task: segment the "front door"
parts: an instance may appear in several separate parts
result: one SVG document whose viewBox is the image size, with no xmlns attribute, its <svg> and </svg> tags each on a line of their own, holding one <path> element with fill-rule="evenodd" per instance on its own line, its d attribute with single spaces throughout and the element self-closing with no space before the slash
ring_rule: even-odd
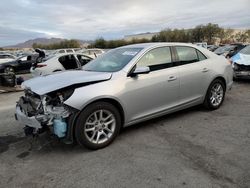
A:
<svg viewBox="0 0 250 188">
<path fill-rule="evenodd" d="M 134 121 L 155 114 L 163 112 L 168 109 L 175 106 L 179 103 L 179 80 L 178 67 L 174 67 L 172 61 L 171 55 L 171 51 L 169 47 L 161 47 L 150 50 L 137 62 L 136 67 L 144 67 L 148 66 L 150 69 L 150 73 L 138 75 L 134 77 L 127 77 L 125 86 L 127 91 L 122 98 L 124 99 L 123 103 L 126 103 L 127 108 L 126 110 L 128 119 L 128 122 Z"/>
</svg>

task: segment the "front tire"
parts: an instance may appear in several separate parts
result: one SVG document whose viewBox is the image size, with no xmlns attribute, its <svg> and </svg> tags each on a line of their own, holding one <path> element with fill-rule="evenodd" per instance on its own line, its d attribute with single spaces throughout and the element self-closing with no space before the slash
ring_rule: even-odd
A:
<svg viewBox="0 0 250 188">
<path fill-rule="evenodd" d="M 226 87 L 223 81 L 219 79 L 215 79 L 210 85 L 206 94 L 206 96 L 203 104 L 204 104 L 205 107 L 210 110 L 215 110 L 219 108 L 222 104 L 224 100 L 225 95 Z"/>
<path fill-rule="evenodd" d="M 103 148 L 107 146 L 112 143 L 112 142 L 116 137 L 119 133 L 121 126 L 121 117 L 119 112 L 115 106 L 109 103 L 105 102 L 97 102 L 92 104 L 91 104 L 84 109 L 80 114 L 76 122 L 75 133 L 76 139 L 79 144 L 84 146 L 90 149 L 95 150 Z"/>
<path fill-rule="evenodd" d="M 14 68 L 9 66 L 4 69 L 4 73 L 8 73 L 7 74 L 11 73 L 15 73 Z"/>
</svg>

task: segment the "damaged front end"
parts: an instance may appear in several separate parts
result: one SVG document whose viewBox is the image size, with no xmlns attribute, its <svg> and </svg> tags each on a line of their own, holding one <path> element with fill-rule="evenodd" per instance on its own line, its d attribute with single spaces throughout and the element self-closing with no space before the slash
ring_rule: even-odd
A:
<svg viewBox="0 0 250 188">
<path fill-rule="evenodd" d="M 234 78 L 250 78 L 250 65 L 247 65 L 234 63 L 233 67 L 234 73 Z"/>
<path fill-rule="evenodd" d="M 25 95 L 21 97 L 17 103 L 15 116 L 17 121 L 24 126 L 24 130 L 26 135 L 37 135 L 47 130 L 51 131 L 55 135 L 60 138 L 65 138 L 67 133 L 68 127 L 68 120 L 70 116 L 74 111 L 75 109 L 64 104 L 65 99 L 66 100 L 73 94 L 74 90 L 70 89 L 65 91 L 59 91 L 61 90 L 56 91 L 43 95 L 39 95 L 35 93 L 30 90 L 26 89 L 25 91 Z"/>
</svg>

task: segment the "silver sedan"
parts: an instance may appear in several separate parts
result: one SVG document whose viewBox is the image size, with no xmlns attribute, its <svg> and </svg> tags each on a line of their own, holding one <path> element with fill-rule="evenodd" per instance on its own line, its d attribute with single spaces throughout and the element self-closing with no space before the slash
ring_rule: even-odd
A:
<svg viewBox="0 0 250 188">
<path fill-rule="evenodd" d="M 29 80 L 23 83 L 25 90 L 25 96 L 21 97 L 17 104 L 16 115 L 17 120 L 25 127 L 25 134 L 38 134 L 50 127 L 55 135 L 70 143 L 75 140 L 80 144 L 92 149 L 97 149 L 102 148 L 110 144 L 118 134 L 121 128 L 127 126 L 203 103 L 207 109 L 212 110 L 218 109 L 222 105 L 226 91 L 230 89 L 232 85 L 233 72 L 231 66 L 228 60 L 209 51 L 203 48 L 189 44 L 179 43 L 147 43 L 125 46 L 111 50 L 84 66 L 82 70 L 62 72 Z"/>
</svg>

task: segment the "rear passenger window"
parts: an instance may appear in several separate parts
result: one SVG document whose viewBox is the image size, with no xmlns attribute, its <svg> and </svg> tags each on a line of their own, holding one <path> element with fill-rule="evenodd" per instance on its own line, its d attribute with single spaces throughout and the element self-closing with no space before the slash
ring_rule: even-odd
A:
<svg viewBox="0 0 250 188">
<path fill-rule="evenodd" d="M 200 61 L 207 59 L 205 56 L 206 55 L 204 55 L 198 50 L 196 50 L 197 52 L 198 57 Z"/>
<path fill-rule="evenodd" d="M 170 67 L 172 66 L 171 52 L 169 47 L 161 47 L 152 50 L 148 52 L 138 61 L 137 66 L 138 67 L 143 67 L 148 66 L 152 72 L 153 71 L 158 70 Z"/>
<path fill-rule="evenodd" d="M 197 56 L 196 50 L 195 48 L 189 47 L 176 47 L 177 54 L 179 59 L 180 64 L 186 64 L 193 63 L 199 61 L 198 54 Z"/>
<path fill-rule="evenodd" d="M 80 63 L 81 63 L 81 67 L 82 66 L 86 64 L 90 61 L 92 60 L 88 57 L 81 55 L 77 55 L 77 57 Z"/>
</svg>

